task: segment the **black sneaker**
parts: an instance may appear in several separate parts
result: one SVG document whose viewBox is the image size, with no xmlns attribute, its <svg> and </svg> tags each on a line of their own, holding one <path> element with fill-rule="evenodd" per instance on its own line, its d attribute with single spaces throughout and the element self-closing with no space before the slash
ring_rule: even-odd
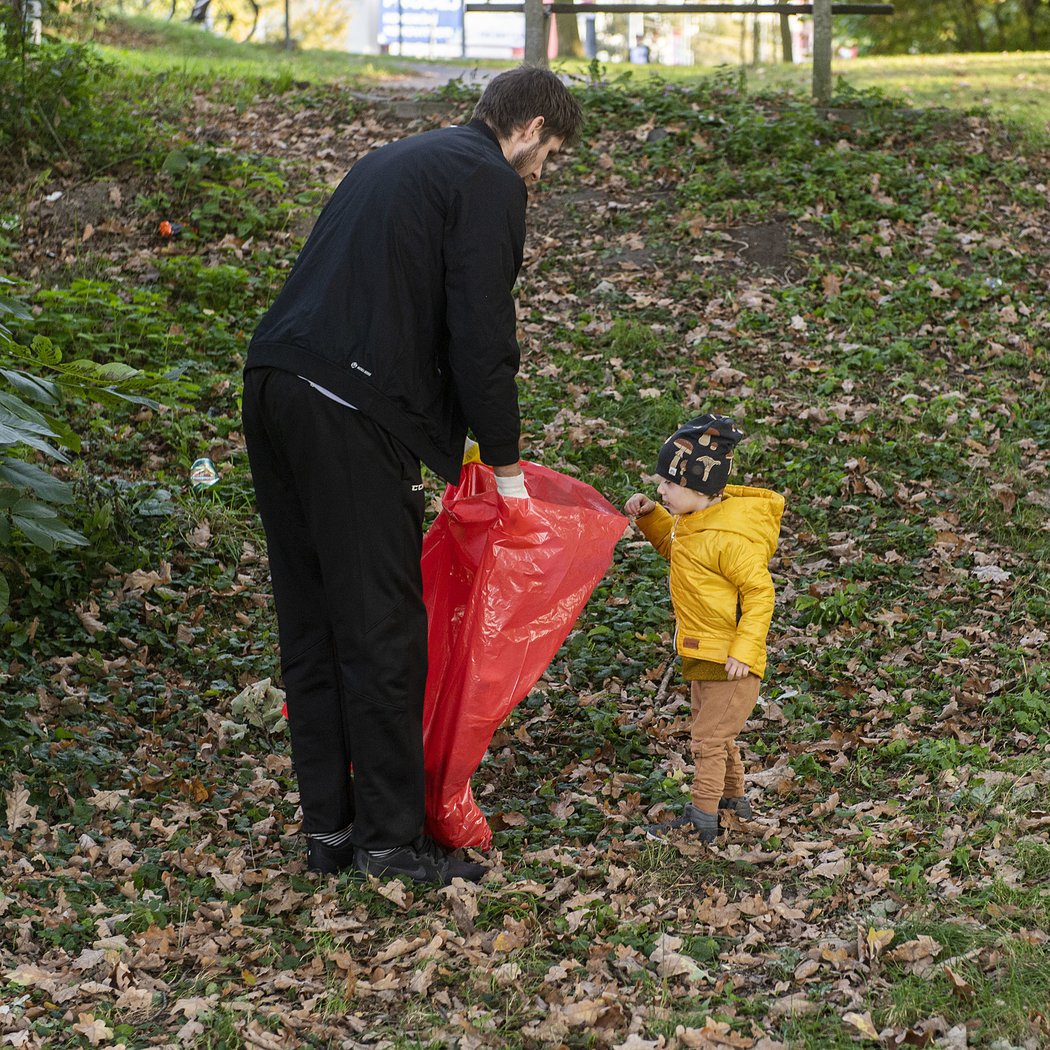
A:
<svg viewBox="0 0 1050 1050">
<path fill-rule="evenodd" d="M 733 797 L 723 797 L 720 801 L 718 806 L 719 810 L 727 810 L 732 812 L 738 817 L 742 819 L 752 819 L 753 814 L 751 804 L 746 796 L 735 796 Z"/>
<path fill-rule="evenodd" d="M 715 843 L 718 832 L 717 814 L 713 816 L 714 824 L 711 824 L 712 816 L 699 810 L 691 803 L 687 803 L 681 815 L 668 821 L 648 826 L 646 830 L 647 837 L 660 841 L 665 840 L 668 832 L 675 831 L 682 831 L 690 835 L 695 835 L 703 845 Z"/>
<path fill-rule="evenodd" d="M 352 843 L 347 841 L 337 846 L 332 846 L 313 838 L 309 838 L 307 864 L 308 870 L 325 874 L 336 874 L 354 867 L 354 855 L 355 849 Z"/>
<path fill-rule="evenodd" d="M 416 882 L 444 886 L 450 885 L 453 879 L 458 877 L 471 882 L 479 882 L 488 869 L 484 865 L 459 859 L 450 851 L 444 849 L 427 836 L 422 835 L 406 845 L 385 850 L 371 851 L 359 848 L 354 851 L 354 862 L 357 870 L 363 874 L 381 877 L 394 877 L 402 875 Z"/>
</svg>

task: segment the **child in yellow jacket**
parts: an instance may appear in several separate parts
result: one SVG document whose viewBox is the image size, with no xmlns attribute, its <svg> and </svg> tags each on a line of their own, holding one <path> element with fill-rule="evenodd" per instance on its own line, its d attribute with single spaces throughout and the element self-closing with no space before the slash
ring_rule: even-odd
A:
<svg viewBox="0 0 1050 1050">
<path fill-rule="evenodd" d="M 729 809 L 746 818 L 752 815 L 744 790 L 743 767 L 735 739 L 755 706 L 766 665 L 766 641 L 774 606 L 774 589 L 768 566 L 777 545 L 785 498 L 767 489 L 728 485 L 736 443 L 744 436 L 730 417 L 707 414 L 686 423 L 661 446 L 657 464 L 659 505 L 638 492 L 626 500 L 625 511 L 670 564 L 670 591 L 676 619 L 675 643 L 691 693 L 691 745 L 695 766 L 692 800 L 679 817 L 647 829 L 654 838 L 674 828 L 697 834 L 702 843 L 711 843 L 718 833 L 720 809 Z"/>
</svg>

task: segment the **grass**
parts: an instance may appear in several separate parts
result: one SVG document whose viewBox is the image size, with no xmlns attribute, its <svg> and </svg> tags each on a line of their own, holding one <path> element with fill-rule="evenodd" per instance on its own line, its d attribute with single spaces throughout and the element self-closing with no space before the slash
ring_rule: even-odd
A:
<svg viewBox="0 0 1050 1050">
<path fill-rule="evenodd" d="M 918 107 L 943 106 L 959 110 L 989 109 L 998 115 L 1042 132 L 1050 129 L 1050 54 L 1035 52 L 886 56 L 834 60 L 832 73 L 857 88 L 877 88 L 900 98 L 908 104 Z M 802 67 L 763 67 L 749 72 L 748 79 L 756 87 L 764 85 L 805 90 L 809 71 Z"/>
<path fill-rule="evenodd" d="M 988 110 L 1044 134 L 1050 126 L 1050 54 L 1036 52 L 964 53 L 940 55 L 912 55 L 874 56 L 833 60 L 832 71 L 837 86 L 848 85 L 855 89 L 878 89 L 916 108 L 943 107 L 965 111 Z M 643 83 L 654 78 L 681 85 L 728 69 L 743 77 L 753 90 L 787 89 L 803 95 L 811 89 L 811 66 L 808 61 L 789 65 L 771 64 L 756 66 L 626 66 L 611 64 L 603 68 L 608 79 Z M 556 67 L 585 78 L 589 67 L 582 61 L 558 60 Z"/>
<path fill-rule="evenodd" d="M 144 75 L 177 74 L 198 80 L 219 77 L 224 83 L 258 79 L 276 84 L 348 82 L 361 86 L 390 84 L 413 67 L 411 62 L 391 56 L 356 55 L 334 50 L 298 49 L 290 54 L 276 44 L 238 44 L 195 27 L 162 23 L 146 18 L 116 19 L 101 37 L 103 52 Z M 857 89 L 880 89 L 915 107 L 943 106 L 964 111 L 990 109 L 1000 116 L 1041 132 L 1050 129 L 1050 57 L 1043 52 L 884 56 L 833 60 L 835 80 Z M 685 85 L 732 66 L 623 66 L 611 64 L 603 68 L 603 75 L 614 81 L 646 82 L 655 79 Z M 810 88 L 810 64 L 802 63 L 739 68 L 740 73 L 754 89 L 789 89 L 803 94 Z M 491 60 L 434 59 L 426 64 L 449 67 L 450 73 L 474 69 L 508 68 L 512 64 Z M 592 74 L 589 62 L 558 58 L 554 67 L 584 81 Z"/>
<path fill-rule="evenodd" d="M 667 85 L 644 76 L 578 87 L 591 123 L 583 144 L 554 162 L 530 200 L 530 256 L 518 284 L 527 457 L 579 476 L 619 503 L 645 482 L 658 444 L 685 417 L 709 409 L 737 411 L 746 434 L 739 476 L 786 491 L 789 511 L 773 568 L 779 591 L 764 698 L 742 738 L 758 820 L 733 829 L 715 851 L 650 842 L 636 831 L 688 791 L 687 699 L 674 674 L 665 564 L 637 539 L 623 543 L 578 624 L 535 689 L 498 731 L 473 787 L 497 829 L 485 884 L 442 891 L 314 878 L 303 871 L 293 771 L 284 727 L 235 701 L 243 686 L 278 676 L 276 628 L 239 420 L 239 373 L 247 337 L 282 281 L 330 184 L 375 143 L 463 118 L 473 94 L 459 87 L 432 97 L 442 111 L 406 120 L 343 89 L 373 82 L 355 57 L 299 55 L 282 67 L 269 49 L 240 49 L 183 30 L 155 55 L 146 46 L 119 54 L 96 103 L 103 138 L 130 104 L 149 131 L 103 169 L 37 160 L 0 202 L 0 266 L 38 315 L 16 323 L 19 339 L 45 333 L 68 352 L 183 369 L 201 388 L 196 402 L 119 412 L 74 402 L 68 418 L 86 445 L 69 470 L 89 551 L 44 558 L 20 546 L 13 609 L 0 618 L 5 644 L 0 759 L 8 801 L 2 905 L 5 1034 L 32 1046 L 182 1043 L 190 1047 L 333 1046 L 367 1038 L 398 1046 L 580 1047 L 662 1037 L 702 1046 L 727 1033 L 744 1049 L 761 1037 L 815 1050 L 856 1045 L 861 1030 L 843 1018 L 867 1013 L 889 1042 L 929 1043 L 966 1024 L 972 1047 L 1045 1044 L 1050 972 L 1045 824 L 1048 674 L 1039 637 L 1048 617 L 1047 442 L 1046 140 L 1039 133 L 858 90 L 845 95 L 858 120 L 833 128 L 802 99 L 729 73 Z M 220 484 L 195 494 L 185 474 L 199 454 L 219 464 Z M 184 225 L 177 239 L 157 235 L 162 218 Z"/>
<path fill-rule="evenodd" d="M 239 43 L 196 26 L 165 22 L 141 16 L 132 18 L 114 18 L 100 31 L 92 26 L 84 34 L 94 39 L 104 54 L 120 62 L 122 68 L 150 77 L 177 75 L 197 82 L 218 81 L 229 84 L 246 81 L 265 81 L 287 89 L 296 84 L 353 83 L 381 83 L 409 70 L 410 64 L 392 57 L 353 55 L 341 51 L 298 48 L 290 52 L 278 43 Z"/>
</svg>

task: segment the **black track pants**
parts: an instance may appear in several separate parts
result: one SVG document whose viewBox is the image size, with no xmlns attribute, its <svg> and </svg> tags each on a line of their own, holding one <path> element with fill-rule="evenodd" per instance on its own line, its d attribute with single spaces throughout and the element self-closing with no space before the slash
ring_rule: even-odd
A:
<svg viewBox="0 0 1050 1050">
<path fill-rule="evenodd" d="M 293 756 L 306 833 L 333 832 L 354 821 L 353 842 L 370 850 L 403 845 L 420 833 L 424 818 L 422 716 L 427 664 L 427 623 L 420 568 L 424 499 L 418 461 L 402 444 L 362 414 L 319 393 L 298 376 L 277 369 L 259 368 L 244 373 L 243 424 L 258 506 L 266 534 L 279 629 L 282 673 L 287 699 Z"/>
</svg>

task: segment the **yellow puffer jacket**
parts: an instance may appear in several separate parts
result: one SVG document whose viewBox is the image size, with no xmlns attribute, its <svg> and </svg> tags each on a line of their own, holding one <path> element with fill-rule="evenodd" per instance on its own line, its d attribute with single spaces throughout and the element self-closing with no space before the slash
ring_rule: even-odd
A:
<svg viewBox="0 0 1050 1050">
<path fill-rule="evenodd" d="M 698 512 L 673 517 L 662 505 L 636 519 L 636 525 L 670 563 L 670 590 L 676 618 L 676 649 L 681 656 L 724 663 L 729 655 L 748 666 L 760 678 L 766 667 L 766 641 L 774 606 L 774 588 L 767 564 L 776 550 L 785 499 L 779 494 L 766 489 L 729 485 L 721 502 Z"/>
</svg>

